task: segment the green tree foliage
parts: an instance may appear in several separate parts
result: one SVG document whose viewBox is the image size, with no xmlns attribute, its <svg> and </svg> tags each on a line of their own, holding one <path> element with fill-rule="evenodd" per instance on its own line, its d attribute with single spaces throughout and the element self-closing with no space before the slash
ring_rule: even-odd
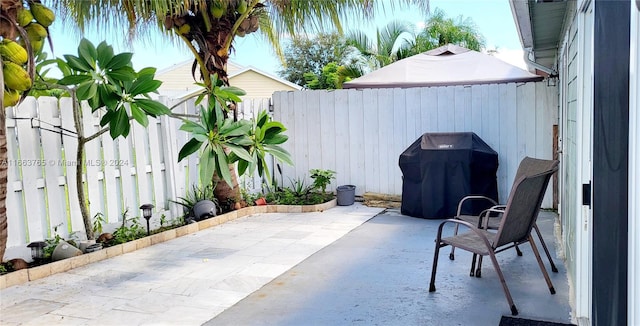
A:
<svg viewBox="0 0 640 326">
<path fill-rule="evenodd" d="M 306 86 L 308 82 L 307 74 L 314 76 L 320 76 L 323 70 L 329 63 L 333 62 L 339 65 L 346 63 L 352 51 L 346 42 L 345 38 L 336 33 L 325 34 L 321 33 L 313 37 L 300 36 L 292 40 L 285 48 L 283 55 L 284 62 L 283 67 L 277 74 L 287 80 L 302 86 Z"/>
<path fill-rule="evenodd" d="M 405 57 L 408 48 L 410 48 L 414 30 L 409 23 L 400 21 L 392 21 L 383 28 L 376 30 L 375 39 L 371 39 L 365 31 L 353 31 L 347 34 L 347 43 L 356 50 L 360 57 L 357 63 L 362 67 L 364 71 L 373 71 Z"/>
<path fill-rule="evenodd" d="M 331 62 L 322 68 L 321 74 L 317 75 L 311 72 L 304 73 L 305 82 L 307 88 L 312 89 L 337 89 L 342 88 L 342 84 L 340 81 L 340 76 L 338 75 L 338 71 L 340 66 L 335 62 Z"/>
<path fill-rule="evenodd" d="M 460 16 L 455 19 L 446 17 L 445 12 L 437 8 L 427 20 L 423 29 L 416 29 L 407 22 L 395 21 L 390 22 L 384 28 L 376 30 L 375 39 L 371 39 L 365 31 L 353 31 L 347 35 L 347 44 L 353 47 L 359 55 L 353 63 L 344 66 L 340 73 L 341 78 L 356 78 L 368 72 L 373 71 L 397 61 L 450 43 L 481 52 L 485 46 L 484 38 L 471 18 L 464 18 Z"/>
<path fill-rule="evenodd" d="M 436 8 L 434 12 L 427 21 L 423 30 L 418 33 L 410 47 L 412 55 L 430 50 L 450 43 L 464 47 L 476 51 L 482 51 L 485 46 L 485 42 L 484 38 L 471 18 L 459 16 L 455 19 L 447 17 L 443 10 Z"/>
</svg>

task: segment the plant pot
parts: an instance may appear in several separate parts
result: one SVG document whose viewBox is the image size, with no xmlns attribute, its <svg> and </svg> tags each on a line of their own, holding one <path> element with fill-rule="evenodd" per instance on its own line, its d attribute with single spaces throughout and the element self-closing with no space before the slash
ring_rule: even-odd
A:
<svg viewBox="0 0 640 326">
<path fill-rule="evenodd" d="M 259 198 L 255 201 L 255 204 L 259 206 L 266 205 L 267 205 L 266 199 L 263 197 Z"/>
<path fill-rule="evenodd" d="M 59 244 L 56 247 L 53 252 L 51 257 L 52 261 L 56 261 L 65 259 L 76 256 L 82 255 L 83 253 L 81 250 L 71 245 L 64 240 L 60 240 Z"/>
<path fill-rule="evenodd" d="M 343 186 L 338 186 L 336 190 L 337 198 L 337 205 L 342 206 L 348 206 L 353 204 L 355 200 L 355 192 L 356 186 L 352 185 L 341 185 Z"/>
<path fill-rule="evenodd" d="M 86 250 L 86 249 L 91 246 L 95 244 L 96 244 L 96 240 L 83 240 L 78 243 L 78 248 L 84 253 L 88 252 Z"/>
<path fill-rule="evenodd" d="M 203 219 L 216 216 L 216 212 L 217 208 L 214 202 L 207 200 L 203 200 L 198 202 L 193 206 L 193 210 L 194 216 L 197 221 L 203 220 Z"/>
</svg>

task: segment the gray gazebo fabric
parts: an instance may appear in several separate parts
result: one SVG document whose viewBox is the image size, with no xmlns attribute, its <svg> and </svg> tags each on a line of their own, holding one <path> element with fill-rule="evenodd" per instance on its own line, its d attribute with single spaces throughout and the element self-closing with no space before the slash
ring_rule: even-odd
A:
<svg viewBox="0 0 640 326">
<path fill-rule="evenodd" d="M 343 88 L 401 88 L 435 86 L 464 85 L 519 82 L 541 81 L 544 77 L 533 74 L 518 67 L 509 64 L 492 56 L 450 44 L 403 59 L 358 78 L 343 84 Z"/>
</svg>

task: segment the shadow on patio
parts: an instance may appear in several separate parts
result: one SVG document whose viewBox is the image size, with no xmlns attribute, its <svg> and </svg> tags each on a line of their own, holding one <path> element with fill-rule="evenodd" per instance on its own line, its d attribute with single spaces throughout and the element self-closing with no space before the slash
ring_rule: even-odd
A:
<svg viewBox="0 0 640 326">
<path fill-rule="evenodd" d="M 440 256 L 436 283 L 437 292 L 428 293 L 436 230 L 441 220 L 426 220 L 401 215 L 398 210 L 387 210 L 332 244 L 326 247 L 208 322 L 207 325 L 498 325 L 503 315 L 510 316 L 510 311 L 496 274 L 488 258 L 483 265 L 482 278 L 469 277 L 468 270 L 472 255 L 461 250 L 456 251 L 456 261 L 448 260 L 449 247 L 443 248 Z M 544 262 L 557 292 L 554 296 L 549 293 L 530 246 L 526 244 L 521 246 L 524 256 L 518 257 L 513 249 L 497 255 L 515 303 L 520 311 L 519 317 L 566 323 L 570 322 L 569 290 L 565 266 L 559 258 L 554 259 L 560 272 L 552 274 L 545 256 Z M 554 223 L 557 217 L 555 213 L 542 212 L 538 219 L 538 224 L 555 258 Z"/>
</svg>

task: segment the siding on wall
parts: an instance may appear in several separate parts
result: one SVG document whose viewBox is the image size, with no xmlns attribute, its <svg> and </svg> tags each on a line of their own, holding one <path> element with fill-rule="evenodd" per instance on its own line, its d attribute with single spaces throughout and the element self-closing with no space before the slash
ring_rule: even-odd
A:
<svg viewBox="0 0 640 326">
<path fill-rule="evenodd" d="M 159 92 L 164 95 L 179 95 L 200 88 L 200 87 L 196 85 L 192 74 L 192 61 L 190 60 L 185 62 L 179 63 L 157 72 L 155 78 L 163 82 L 159 89 Z M 242 67 L 233 63 L 227 63 L 227 73 L 232 74 L 241 70 Z M 199 78 L 199 72 L 196 72 L 196 77 Z"/>
<path fill-rule="evenodd" d="M 578 108 L 577 98 L 578 88 L 578 50 L 579 44 L 577 23 L 575 18 L 567 33 L 563 47 L 562 55 L 560 59 L 563 63 L 560 67 L 562 87 L 564 92 L 562 105 L 564 116 L 562 130 L 562 153 L 563 169 L 561 173 L 563 187 L 561 211 L 561 217 L 563 228 L 566 264 L 569 273 L 575 280 L 576 266 L 576 225 L 578 217 L 582 214 L 577 211 L 576 204 L 578 200 L 577 190 L 575 186 L 578 182 L 576 167 L 580 164 L 578 160 L 578 146 L 579 142 L 577 130 Z"/>
<path fill-rule="evenodd" d="M 230 84 L 236 87 L 238 87 L 246 91 L 248 93 L 243 97 L 252 98 L 270 98 L 275 91 L 292 91 L 296 89 L 277 80 L 251 70 L 248 70 L 238 75 L 236 75 L 230 78 Z"/>
<path fill-rule="evenodd" d="M 317 168 L 334 170 L 338 173 L 331 187 L 344 184 L 354 184 L 358 195 L 368 192 L 400 195 L 402 191 L 402 175 L 398 165 L 399 155 L 414 141 L 425 132 L 474 132 L 499 153 L 498 185 L 500 200 L 506 200 L 520 160 L 525 156 L 552 159 L 552 126 L 557 123 L 557 88 L 548 86 L 545 82 L 534 83 L 520 83 L 399 89 L 382 89 L 278 92 L 274 94 L 274 118 L 285 124 L 290 140 L 283 146 L 292 153 L 295 166 L 283 168 L 282 182 L 287 183 L 289 179 L 308 177 L 309 169 Z M 550 208 L 552 195 L 549 189 L 543 205 Z"/>
</svg>

